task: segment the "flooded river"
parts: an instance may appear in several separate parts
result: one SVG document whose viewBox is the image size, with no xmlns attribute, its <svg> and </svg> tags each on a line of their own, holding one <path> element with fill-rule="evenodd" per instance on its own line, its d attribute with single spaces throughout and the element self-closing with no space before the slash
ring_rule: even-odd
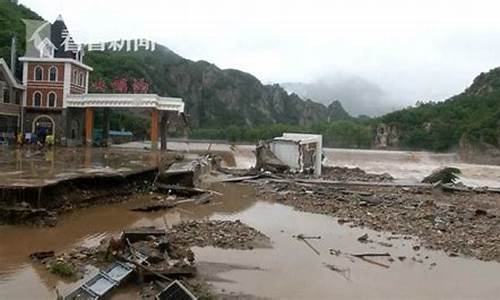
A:
<svg viewBox="0 0 500 300">
<path fill-rule="evenodd" d="M 259 201 L 251 187 L 231 184 L 213 187 L 224 194 L 206 205 L 185 204 L 168 212 L 144 213 L 132 212 L 127 209 L 145 201 L 144 197 L 137 196 L 129 202 L 80 210 L 62 217 L 59 226 L 51 228 L 0 227 L 0 299 L 54 299 L 53 287 L 57 287 L 63 294 L 69 291 L 77 284 L 63 282 L 48 273 L 44 268 L 30 262 L 29 254 L 36 251 L 47 250 L 64 251 L 79 245 L 95 245 L 104 236 L 117 234 L 126 227 L 150 225 L 164 227 L 164 215 L 169 226 L 186 219 L 238 219 L 270 236 L 273 249 L 237 250 L 226 250 L 211 248 L 194 248 L 201 275 L 209 280 L 219 293 L 232 293 L 279 299 L 498 299 L 500 288 L 497 277 L 500 272 L 500 264 L 462 258 L 450 258 L 440 251 L 412 250 L 417 241 L 404 239 L 388 240 L 390 233 L 379 233 L 338 224 L 335 218 L 296 211 L 292 208 L 274 203 Z M 396 260 L 392 263 L 386 258 L 374 258 L 375 264 L 345 255 L 331 255 L 329 249 L 338 250 L 344 253 L 377 252 L 389 252 Z M 319 256 L 303 242 L 292 237 L 299 233 L 322 236 L 320 240 L 309 240 L 319 252 Z M 134 291 L 117 293 L 113 299 L 136 299 Z M 363 244 L 356 239 L 366 232 L 375 243 Z M 324 266 L 332 265 L 345 271 L 340 274 Z M 406 256 L 402 262 L 397 256 Z M 389 241 L 393 246 L 386 246 Z"/>
<path fill-rule="evenodd" d="M 352 149 L 341 149 L 325 148 L 324 151 L 326 158 L 325 164 L 329 166 L 354 167 L 358 167 L 369 173 L 388 173 L 400 181 L 407 182 L 418 182 L 431 173 L 435 169 L 446 166 L 459 168 L 462 172 L 460 179 L 464 184 L 472 186 L 486 186 L 500 188 L 500 166 L 469 164 L 461 162 L 455 153 L 438 153 L 411 151 L 358 150 Z M 211 144 L 207 143 L 175 141 L 168 144 L 169 149 L 176 150 L 181 150 L 198 151 L 210 149 L 220 151 L 229 151 L 236 157 L 236 168 L 248 168 L 255 165 L 255 145 L 238 145 L 232 146 L 222 143 L 218 143 Z M 127 145 L 139 148 L 145 147 L 142 143 Z"/>
</svg>

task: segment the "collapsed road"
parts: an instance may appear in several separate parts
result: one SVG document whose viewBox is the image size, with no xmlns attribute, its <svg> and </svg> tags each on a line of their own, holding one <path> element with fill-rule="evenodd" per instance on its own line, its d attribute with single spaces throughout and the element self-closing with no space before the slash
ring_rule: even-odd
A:
<svg viewBox="0 0 500 300">
<path fill-rule="evenodd" d="M 49 299 L 54 297 L 54 285 L 62 295 L 67 295 L 89 279 L 99 266 L 99 255 L 92 254 L 94 249 L 105 248 L 126 229 L 150 226 L 166 230 L 172 245 L 178 245 L 188 264 L 192 253 L 197 271 L 193 282 L 185 271 L 181 280 L 198 298 L 256 298 L 327 299 L 335 296 L 345 298 L 373 297 L 377 298 L 452 299 L 460 297 L 494 299 L 500 291 L 496 283 L 488 279 L 498 274 L 498 262 L 482 262 L 468 257 L 489 261 L 498 261 L 498 194 L 477 190 L 449 193 L 438 188 L 391 186 L 391 176 L 367 174 L 359 170 L 337 168 L 324 173 L 327 181 L 352 181 L 367 183 L 355 186 L 319 183 L 301 174 L 274 174 L 263 176 L 248 176 L 241 182 L 189 188 L 174 182 L 161 183 L 168 187 L 158 193 L 147 190 L 118 196 L 106 206 L 91 206 L 60 215 L 58 224 L 53 228 L 0 226 L 0 279 L 0 298 Z M 164 287 L 154 275 L 152 281 L 146 285 L 126 284 L 115 290 L 110 299 L 133 299 L 153 297 Z M 60 262 L 73 261 L 76 269 L 83 272 L 75 282 L 50 273 L 52 259 Z M 41 251 L 53 258 L 29 261 L 29 255 Z M 212 179 L 228 178 L 228 174 L 218 174 L 211 170 Z M 29 283 L 30 289 L 20 289 L 19 280 Z M 196 201 L 200 194 L 210 195 L 209 200 Z M 157 204 L 157 209 L 141 211 L 136 208 L 147 208 Z M 181 194 L 195 191 L 197 195 Z M 383 182 L 384 186 L 370 185 Z"/>
</svg>

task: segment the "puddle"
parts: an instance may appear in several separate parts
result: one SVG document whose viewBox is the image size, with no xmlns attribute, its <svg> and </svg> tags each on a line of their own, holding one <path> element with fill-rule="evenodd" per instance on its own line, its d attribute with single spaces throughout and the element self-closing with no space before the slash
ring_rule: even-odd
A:
<svg viewBox="0 0 500 300">
<path fill-rule="evenodd" d="M 150 225 L 164 227 L 164 215 L 169 225 L 188 219 L 239 219 L 270 236 L 274 248 L 248 251 L 226 250 L 211 248 L 194 248 L 200 267 L 201 275 L 209 277 L 218 291 L 224 289 L 226 293 L 244 294 L 279 299 L 402 299 L 498 299 L 500 288 L 497 277 L 500 272 L 500 264 L 481 262 L 473 259 L 451 258 L 441 252 L 420 250 L 415 252 L 411 247 L 417 242 L 410 240 L 387 240 L 386 235 L 368 230 L 351 228 L 339 225 L 334 218 L 296 211 L 289 207 L 278 204 L 256 201 L 252 187 L 231 184 L 213 188 L 224 193 L 224 197 L 217 197 L 208 205 L 187 204 L 166 212 L 146 213 L 131 212 L 127 209 L 147 200 L 138 196 L 130 202 L 80 210 L 62 217 L 57 228 L 31 228 L 0 226 L 0 299 L 53 299 L 55 294 L 51 291 L 55 285 L 63 295 L 77 285 L 63 282 L 51 275 L 41 266 L 31 263 L 28 257 L 30 253 L 43 250 L 63 251 L 78 245 L 94 245 L 103 237 L 110 234 L 117 234 L 127 227 Z M 357 259 L 352 260 L 347 256 L 330 255 L 329 248 L 338 249 L 346 253 L 373 252 L 390 252 L 396 260 L 391 263 L 385 258 L 373 258 L 378 262 L 390 266 L 386 268 Z M 320 240 L 309 241 L 321 254 L 316 254 L 304 243 L 291 236 L 299 233 L 322 236 Z M 394 247 L 386 247 L 375 243 L 363 244 L 356 239 L 365 233 L 376 242 L 391 242 Z M 341 269 L 350 269 L 348 278 L 326 268 L 324 264 L 332 264 Z M 122 290 L 114 299 L 128 299 Z M 403 263 L 396 258 L 401 255 L 408 256 Z M 412 260 L 413 256 L 425 262 L 419 263 Z M 219 266 L 239 264 L 238 268 Z M 129 296 L 134 299 L 135 293 L 131 290 Z"/>
<path fill-rule="evenodd" d="M 413 250 L 412 246 L 418 244 L 415 240 L 387 240 L 388 235 L 374 231 L 338 225 L 335 219 L 327 216 L 300 212 L 283 205 L 258 202 L 251 208 L 234 216 L 214 215 L 219 219 L 239 219 L 270 236 L 273 243 L 273 249 L 257 249 L 253 251 L 226 250 L 210 248 L 193 248 L 198 261 L 240 265 L 240 268 L 215 274 L 219 279 L 212 282 L 220 291 L 248 294 L 276 299 L 497 299 L 500 292 L 500 286 L 495 278 L 500 273 L 500 264 L 461 258 L 450 258 L 440 251 Z M 390 267 L 386 268 L 347 256 L 337 256 L 329 254 L 331 248 L 340 250 L 345 253 L 381 253 L 390 252 L 395 261 L 391 263 L 386 257 L 372 259 Z M 303 242 L 291 237 L 300 233 L 307 235 L 321 235 L 321 240 L 312 239 L 308 241 L 320 252 L 319 256 Z M 367 232 L 374 243 L 362 244 L 356 239 Z M 324 264 L 332 264 L 339 269 L 348 270 L 344 276 L 326 268 Z M 384 243 L 390 242 L 394 246 L 390 247 L 377 244 L 378 241 Z M 397 256 L 406 256 L 405 260 L 401 262 Z M 423 263 L 415 262 L 413 258 L 421 259 Z M 206 276 L 214 276 L 209 269 Z"/>
</svg>

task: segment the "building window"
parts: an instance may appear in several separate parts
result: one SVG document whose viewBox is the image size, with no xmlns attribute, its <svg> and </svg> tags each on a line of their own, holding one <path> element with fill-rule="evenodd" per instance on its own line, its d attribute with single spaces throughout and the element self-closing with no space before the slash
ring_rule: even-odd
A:
<svg viewBox="0 0 500 300">
<path fill-rule="evenodd" d="M 50 107 L 56 107 L 57 99 L 57 95 L 53 92 L 49 92 L 47 96 L 47 106 Z"/>
<path fill-rule="evenodd" d="M 77 79 L 78 73 L 75 69 L 73 72 L 73 74 L 72 83 L 77 84 Z"/>
<path fill-rule="evenodd" d="M 33 94 L 33 106 L 38 107 L 40 107 L 41 106 L 42 94 L 38 91 Z"/>
<path fill-rule="evenodd" d="M 15 93 L 15 104 L 16 104 L 20 105 L 22 100 L 22 97 L 23 95 L 21 91 L 17 90 Z"/>
<path fill-rule="evenodd" d="M 57 81 L 57 77 L 58 73 L 57 67 L 53 66 L 49 69 L 49 81 Z"/>
<path fill-rule="evenodd" d="M 3 101 L 4 103 L 8 103 L 12 102 L 10 100 L 10 90 L 8 88 L 4 88 L 3 91 Z"/>
<path fill-rule="evenodd" d="M 42 81 L 43 79 L 43 71 L 42 67 L 38 66 L 36 68 L 35 66 L 34 77 L 35 81 Z"/>
<path fill-rule="evenodd" d="M 80 74 L 80 80 L 79 84 L 80 86 L 84 86 L 84 75 L 82 71 Z"/>
</svg>

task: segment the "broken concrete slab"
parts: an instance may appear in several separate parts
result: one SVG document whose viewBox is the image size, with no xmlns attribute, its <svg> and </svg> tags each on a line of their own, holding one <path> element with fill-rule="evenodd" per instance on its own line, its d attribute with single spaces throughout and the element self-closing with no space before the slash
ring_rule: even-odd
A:
<svg viewBox="0 0 500 300">
<path fill-rule="evenodd" d="M 261 170 L 268 171 L 274 173 L 283 173 L 291 168 L 282 161 L 271 151 L 270 146 L 268 142 L 260 142 L 256 147 L 256 166 L 255 166 L 257 170 Z"/>
<path fill-rule="evenodd" d="M 123 231 L 121 236 L 121 240 L 127 240 L 132 243 L 143 240 L 147 240 L 150 237 L 161 237 L 165 236 L 166 233 L 164 229 L 157 229 L 153 227 L 142 227 L 140 228 L 136 228 L 128 229 Z"/>
<path fill-rule="evenodd" d="M 208 156 L 205 156 L 200 158 L 178 162 L 173 163 L 168 169 L 160 173 L 158 178 L 158 182 L 169 185 L 177 185 L 194 188 L 200 186 L 201 182 L 201 177 L 210 173 L 213 168 L 214 161 Z"/>
</svg>

